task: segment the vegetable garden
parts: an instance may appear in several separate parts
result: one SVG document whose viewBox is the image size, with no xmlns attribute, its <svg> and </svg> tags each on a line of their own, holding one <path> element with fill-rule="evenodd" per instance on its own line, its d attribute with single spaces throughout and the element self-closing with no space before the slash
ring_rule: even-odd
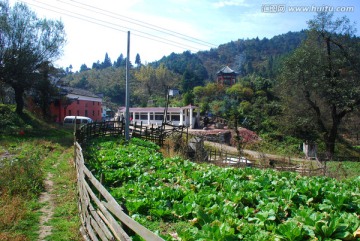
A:
<svg viewBox="0 0 360 241">
<path fill-rule="evenodd" d="M 159 152 L 159 147 L 153 143 L 134 138 L 127 142 L 120 138 L 106 137 L 91 140 L 87 143 L 85 159 L 89 168 L 99 180 L 103 180 L 103 184 L 135 220 L 167 240 L 332 240 L 360 240 L 354 234 L 360 225 L 360 177 L 340 181 L 325 177 L 304 177 L 296 173 L 248 168 L 224 168 L 206 164 L 196 164 L 178 157 L 166 158 Z"/>
</svg>

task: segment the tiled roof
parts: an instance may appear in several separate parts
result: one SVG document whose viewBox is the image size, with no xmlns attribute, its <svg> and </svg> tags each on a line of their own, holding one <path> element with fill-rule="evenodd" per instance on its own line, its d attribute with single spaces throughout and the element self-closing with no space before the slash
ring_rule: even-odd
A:
<svg viewBox="0 0 360 241">
<path fill-rule="evenodd" d="M 129 108 L 130 113 L 131 112 L 164 112 L 165 107 L 133 107 Z M 189 109 L 194 109 L 199 107 L 188 105 L 188 106 L 182 107 L 168 107 L 168 112 L 179 112 L 180 110 Z M 119 112 L 124 112 L 126 109 L 126 107 L 120 107 L 119 110 Z"/>
<path fill-rule="evenodd" d="M 70 87 L 66 87 L 62 86 L 61 89 L 65 90 L 68 94 L 71 94 L 84 96 L 97 98 L 101 98 L 99 96 L 89 91 L 82 89 Z"/>
<path fill-rule="evenodd" d="M 219 74 L 228 74 L 232 73 L 236 74 L 236 72 L 227 66 L 226 66 L 222 68 L 216 73 Z"/>
</svg>

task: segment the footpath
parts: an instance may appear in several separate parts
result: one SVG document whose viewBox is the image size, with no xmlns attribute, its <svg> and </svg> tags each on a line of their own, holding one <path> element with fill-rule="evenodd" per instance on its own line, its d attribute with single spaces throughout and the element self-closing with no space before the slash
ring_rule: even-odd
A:
<svg viewBox="0 0 360 241">
<path fill-rule="evenodd" d="M 262 159 L 267 158 L 265 159 L 282 160 L 289 160 L 289 158 L 293 161 L 304 162 L 314 162 L 314 160 L 304 159 L 305 158 L 288 157 L 279 155 L 268 154 L 256 151 L 244 149 L 241 151 L 246 155 L 248 155 L 256 159 Z M 238 152 L 237 148 L 227 145 L 209 141 L 204 141 L 204 144 L 218 149 L 219 150 L 223 150 L 230 153 L 235 154 L 239 153 Z"/>
</svg>

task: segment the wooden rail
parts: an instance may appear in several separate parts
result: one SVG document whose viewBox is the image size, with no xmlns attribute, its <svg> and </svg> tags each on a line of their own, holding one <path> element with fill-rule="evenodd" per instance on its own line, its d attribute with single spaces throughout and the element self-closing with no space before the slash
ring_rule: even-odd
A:
<svg viewBox="0 0 360 241">
<path fill-rule="evenodd" d="M 90 139 L 93 138 L 105 136 L 124 136 L 125 124 L 120 121 L 105 121 L 103 122 L 95 122 L 84 125 L 77 129 L 75 126 L 76 139 L 80 144 L 84 143 Z M 165 123 L 163 125 L 157 126 L 152 125 L 150 126 L 141 124 L 134 122 L 129 126 L 131 137 L 137 137 L 154 142 L 160 146 L 162 146 L 165 138 L 175 132 L 180 132 L 182 133 L 185 127 L 183 126 L 177 126 Z"/>
<path fill-rule="evenodd" d="M 82 149 L 78 142 L 75 142 L 75 161 L 77 173 L 77 183 L 78 187 L 80 216 L 82 224 L 81 233 L 90 240 L 116 240 L 127 241 L 131 239 L 125 230 L 130 229 L 147 241 L 162 241 L 164 240 L 141 225 L 126 214 L 121 207 L 111 195 L 92 174 L 85 165 Z"/>
<path fill-rule="evenodd" d="M 271 165 L 270 163 L 270 159 L 266 160 L 268 164 L 262 165 L 257 164 L 256 161 L 252 161 L 246 162 L 240 159 L 238 155 L 233 154 L 226 151 L 218 150 L 208 150 L 208 161 L 217 164 L 227 165 L 234 166 L 243 167 L 241 166 L 254 167 L 260 169 L 270 169 L 268 168 L 274 169 L 278 171 L 287 171 L 300 173 L 302 175 L 306 176 L 310 176 L 323 175 L 325 171 L 325 167 L 320 163 L 316 160 L 313 161 L 319 164 L 315 167 L 308 167 L 299 165 L 297 162 L 292 163 L 290 162 L 280 161 Z M 225 162 L 228 160 L 234 160 L 234 162 Z M 237 159 L 238 163 L 235 163 Z"/>
</svg>

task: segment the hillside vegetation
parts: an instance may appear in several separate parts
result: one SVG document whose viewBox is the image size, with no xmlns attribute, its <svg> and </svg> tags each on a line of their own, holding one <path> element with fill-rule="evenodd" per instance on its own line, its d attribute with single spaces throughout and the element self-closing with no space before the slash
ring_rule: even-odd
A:
<svg viewBox="0 0 360 241">
<path fill-rule="evenodd" d="M 208 51 L 203 51 L 196 53 L 185 52 L 180 54 L 173 53 L 145 66 L 141 66 L 132 68 L 131 73 L 132 96 L 134 105 L 142 105 L 147 103 L 136 102 L 142 98 L 138 96 L 141 88 L 144 89 L 143 78 L 147 78 L 152 88 L 160 87 L 162 86 L 181 89 L 183 93 L 191 90 L 196 86 L 203 86 L 208 82 L 213 82 L 216 78 L 216 72 L 221 69 L 224 65 L 227 65 L 243 77 L 254 74 L 262 77 L 273 78 L 278 71 L 282 59 L 297 48 L 306 35 L 305 32 L 289 32 L 289 33 L 277 36 L 270 39 L 250 39 L 244 40 L 240 39 L 226 44 L 221 45 Z M 115 65 L 104 68 L 96 68 L 84 70 L 66 76 L 63 81 L 71 86 L 83 88 L 91 90 L 95 93 L 103 93 L 107 100 L 120 105 L 124 105 L 125 101 L 125 65 Z M 165 89 L 154 91 L 148 91 L 145 95 L 149 98 L 165 98 Z M 165 79 L 161 79 L 161 74 L 156 74 L 156 72 L 165 72 L 171 70 L 171 74 L 162 74 Z"/>
<path fill-rule="evenodd" d="M 130 102 L 132 106 L 165 106 L 166 89 L 171 88 L 180 88 L 182 95 L 170 98 L 170 106 L 183 106 L 191 104 L 199 106 L 202 115 L 218 116 L 226 119 L 234 126 L 242 126 L 254 131 L 260 135 L 286 144 L 286 140 L 297 139 L 299 144 L 304 142 L 317 143 L 322 159 L 333 159 L 340 154 L 337 144 L 341 142 L 346 143 L 351 148 L 359 143 L 359 129 L 356 124 L 359 120 L 360 90 L 358 79 L 360 75 L 360 65 L 359 56 L 355 54 L 359 47 L 359 39 L 355 34 L 355 30 L 346 17 L 336 20 L 331 13 L 318 13 L 313 19 L 308 21 L 309 29 L 299 32 L 290 32 L 267 39 L 250 39 L 233 41 L 210 50 L 193 53 L 186 51 L 181 54 L 172 53 L 155 62 L 144 65 L 138 64 L 131 69 L 131 89 Z M 116 108 L 124 104 L 125 96 L 124 72 L 125 67 L 115 65 L 105 68 L 95 68 L 66 76 L 63 83 L 79 87 L 86 88 L 105 94 L 105 103 Z M 216 83 L 216 72 L 226 64 L 238 73 L 236 84 L 229 86 Z"/>
</svg>

